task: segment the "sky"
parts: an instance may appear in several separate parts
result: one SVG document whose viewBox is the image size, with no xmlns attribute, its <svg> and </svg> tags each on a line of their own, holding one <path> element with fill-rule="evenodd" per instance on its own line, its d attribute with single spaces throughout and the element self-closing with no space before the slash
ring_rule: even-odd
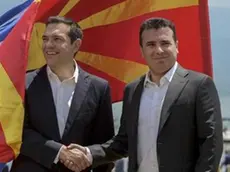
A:
<svg viewBox="0 0 230 172">
<path fill-rule="evenodd" d="M 217 7 L 230 8 L 230 0 L 209 0 L 209 6 L 213 7 Z"/>
<path fill-rule="evenodd" d="M 226 71 L 229 71 L 230 57 L 229 45 L 230 39 L 230 33 L 229 35 L 230 27 L 230 22 L 226 22 L 226 19 L 230 18 L 230 0 L 209 0 L 209 5 L 210 9 L 209 13 L 210 17 L 211 42 L 212 50 L 213 63 L 214 75 L 214 80 L 217 86 L 218 91 L 220 95 L 220 97 L 222 108 L 222 112 L 224 117 L 230 117 L 230 77 L 226 77 Z M 0 15 L 1 15 L 8 10 L 14 6 L 21 3 L 27 0 L 0 0 Z"/>
</svg>

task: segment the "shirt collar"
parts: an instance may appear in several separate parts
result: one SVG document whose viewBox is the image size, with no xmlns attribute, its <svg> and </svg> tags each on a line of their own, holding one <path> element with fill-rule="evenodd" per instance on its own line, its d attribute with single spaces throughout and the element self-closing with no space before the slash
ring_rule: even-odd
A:
<svg viewBox="0 0 230 172">
<path fill-rule="evenodd" d="M 171 82 L 175 72 L 177 68 L 178 64 L 176 61 L 174 65 L 160 80 L 160 85 L 162 85 L 162 81 L 163 83 L 166 79 L 168 82 Z M 151 83 L 153 83 L 150 78 L 150 70 L 146 75 L 145 77 L 144 86 L 146 86 L 146 84 Z"/>
<path fill-rule="evenodd" d="M 74 59 L 75 70 L 73 76 L 65 80 L 69 80 L 74 79 L 75 83 L 77 83 L 79 73 L 79 69 L 77 64 L 75 60 Z M 47 65 L 46 71 L 47 69 L 48 78 L 51 79 L 53 77 L 58 78 L 56 74 L 53 72 L 52 72 L 51 68 Z"/>
</svg>

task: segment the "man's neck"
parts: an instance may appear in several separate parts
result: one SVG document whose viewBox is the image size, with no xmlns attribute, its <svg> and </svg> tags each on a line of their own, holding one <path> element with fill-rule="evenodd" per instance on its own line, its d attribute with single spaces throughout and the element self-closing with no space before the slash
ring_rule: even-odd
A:
<svg viewBox="0 0 230 172">
<path fill-rule="evenodd" d="M 150 78 L 152 82 L 153 82 L 159 86 L 160 84 L 160 79 L 166 74 L 156 74 L 151 71 L 150 74 Z"/>
<path fill-rule="evenodd" d="M 160 85 L 160 81 L 163 76 L 170 70 L 171 70 L 171 68 L 166 71 L 162 73 L 157 73 L 153 71 L 150 71 L 150 77 L 151 81 L 155 83 L 159 86 Z"/>
<path fill-rule="evenodd" d="M 50 66 L 50 68 L 54 74 L 55 73 L 58 77 L 61 82 L 62 81 L 70 78 L 74 75 L 75 69 L 76 67 L 74 62 L 70 63 L 64 65 L 53 67 Z"/>
<path fill-rule="evenodd" d="M 151 70 L 150 69 L 150 74 L 149 79 L 150 77 L 151 81 L 155 83 L 159 86 L 160 85 L 160 81 L 162 77 L 166 75 L 175 65 L 175 62 L 174 65 L 168 69 L 168 70 L 161 73 L 157 73 Z"/>
</svg>

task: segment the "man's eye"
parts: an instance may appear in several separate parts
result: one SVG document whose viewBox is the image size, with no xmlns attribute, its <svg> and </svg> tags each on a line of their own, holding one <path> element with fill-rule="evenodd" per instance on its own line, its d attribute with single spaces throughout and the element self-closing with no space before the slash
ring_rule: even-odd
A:
<svg viewBox="0 0 230 172">
<path fill-rule="evenodd" d="M 49 39 L 45 38 L 42 38 L 43 41 L 47 41 Z"/>
<path fill-rule="evenodd" d="M 153 43 L 149 43 L 148 45 L 147 43 L 147 46 L 151 46 L 151 47 L 155 45 Z"/>
<path fill-rule="evenodd" d="M 169 45 L 171 43 L 167 42 L 163 42 L 162 45 Z"/>
</svg>

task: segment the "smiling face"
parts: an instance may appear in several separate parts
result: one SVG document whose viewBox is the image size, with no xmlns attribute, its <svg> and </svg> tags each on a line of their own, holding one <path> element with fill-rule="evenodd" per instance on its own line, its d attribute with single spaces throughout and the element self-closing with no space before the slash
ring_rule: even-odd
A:
<svg viewBox="0 0 230 172">
<path fill-rule="evenodd" d="M 178 42 L 174 40 L 173 33 L 173 31 L 168 27 L 161 27 L 163 28 L 155 29 L 147 29 L 143 31 L 142 36 L 142 43 L 141 50 L 142 54 L 146 61 L 152 73 L 156 75 L 163 75 L 169 70 L 172 68 L 176 61 L 177 56 L 178 52 Z"/>
<path fill-rule="evenodd" d="M 74 55 L 78 50 L 80 46 L 81 40 L 77 40 L 72 43 L 70 38 L 68 34 L 70 30 L 70 26 L 63 23 L 57 23 L 52 24 L 48 24 L 44 33 L 43 38 L 43 43 L 42 47 L 45 58 L 48 66 L 53 67 L 57 67 L 68 63 L 72 63 L 73 61 Z"/>
</svg>

